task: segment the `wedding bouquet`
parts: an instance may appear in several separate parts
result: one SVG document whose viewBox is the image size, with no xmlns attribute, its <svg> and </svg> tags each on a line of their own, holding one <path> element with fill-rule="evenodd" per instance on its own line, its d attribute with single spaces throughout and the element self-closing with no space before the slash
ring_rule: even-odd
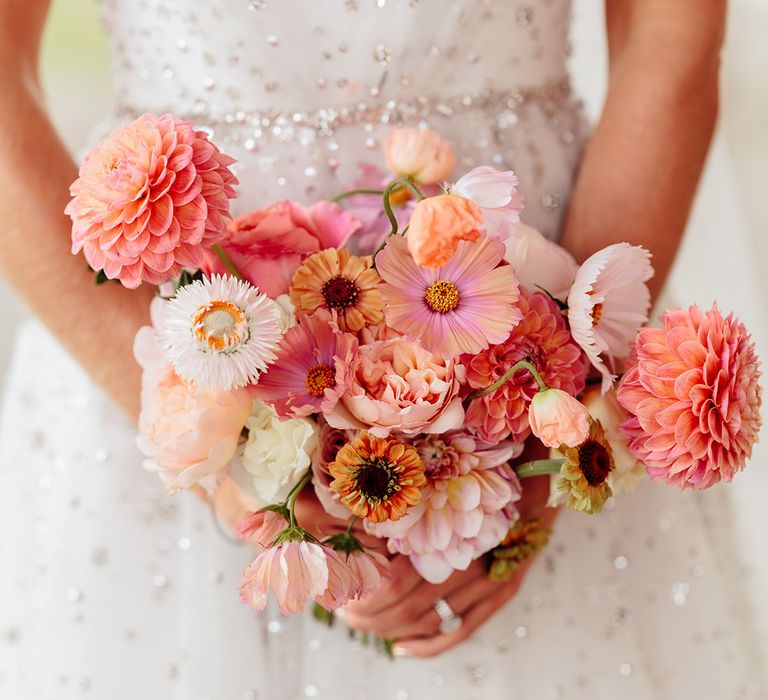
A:
<svg viewBox="0 0 768 700">
<path fill-rule="evenodd" d="M 139 443 L 147 469 L 156 472 L 172 493 L 189 488 L 204 492 L 222 512 L 238 503 L 237 532 L 261 550 L 242 576 L 241 597 L 252 608 L 263 609 L 271 588 L 284 614 L 302 611 L 313 601 L 329 611 L 376 592 L 387 572 L 387 556 L 364 546 L 357 534 L 363 529 L 385 540 L 388 552 L 408 556 L 422 577 L 436 583 L 487 555 L 490 576 L 503 581 L 528 556 L 546 544 L 547 532 L 535 522 L 523 522 L 516 508 L 528 477 L 550 474 L 553 503 L 596 514 L 611 495 L 632 489 L 644 475 L 683 488 L 702 489 L 733 478 L 749 458 L 760 427 L 759 363 L 747 329 L 733 316 L 694 307 L 665 311 L 659 327 L 646 327 L 651 298 L 646 284 L 653 273 L 648 251 L 625 242 L 605 247 L 579 265 L 566 251 L 520 221 L 523 204 L 515 175 L 484 165 L 445 185 L 456 164 L 451 146 L 427 129 L 395 129 L 383 145 L 387 171 L 366 163 L 353 190 L 308 206 L 288 199 L 230 219 L 229 207 L 237 182 L 230 159 L 188 122 L 147 114 L 114 132 L 84 160 L 67 209 L 72 219 L 73 254 L 82 251 L 100 281 L 117 280 L 127 287 L 158 285 L 151 326 L 139 330 L 134 352 L 144 371 Z M 349 526 L 321 541 L 297 517 L 296 498 L 309 484 L 327 512 Z M 524 444 L 531 435 L 550 449 L 549 458 L 519 463 Z"/>
</svg>

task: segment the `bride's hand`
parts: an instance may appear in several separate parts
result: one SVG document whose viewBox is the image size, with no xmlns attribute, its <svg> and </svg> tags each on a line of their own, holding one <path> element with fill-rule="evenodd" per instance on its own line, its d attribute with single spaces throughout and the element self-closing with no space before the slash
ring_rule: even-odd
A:
<svg viewBox="0 0 768 700">
<path fill-rule="evenodd" d="M 478 559 L 465 571 L 455 573 L 443 584 L 433 585 L 423 580 L 405 556 L 397 556 L 390 561 L 394 579 L 384 584 L 377 594 L 365 600 L 351 603 L 345 608 L 347 625 L 355 629 L 372 633 L 383 638 L 395 640 L 395 648 L 404 654 L 427 658 L 438 655 L 466 640 L 518 592 L 533 561 L 533 557 L 524 562 L 509 581 L 501 583 L 488 579 L 484 558 Z M 527 519 L 536 518 L 546 527 L 551 527 L 558 511 L 546 507 L 549 491 L 549 477 L 538 477 L 524 481 L 524 495 L 519 505 L 522 518 Z M 455 613 L 462 618 L 462 625 L 457 631 L 446 634 L 440 634 L 440 617 L 435 609 L 435 601 L 444 598 Z"/>
</svg>

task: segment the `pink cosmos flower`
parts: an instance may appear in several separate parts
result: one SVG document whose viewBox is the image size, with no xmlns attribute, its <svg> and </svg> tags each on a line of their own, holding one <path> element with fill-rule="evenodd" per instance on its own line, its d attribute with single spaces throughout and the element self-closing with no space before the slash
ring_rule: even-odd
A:
<svg viewBox="0 0 768 700">
<path fill-rule="evenodd" d="M 517 189 L 518 180 L 513 171 L 501 171 L 489 166 L 481 166 L 475 168 L 463 176 L 448 189 L 451 193 L 467 198 L 479 207 L 482 213 L 482 228 L 488 236 L 504 241 L 515 229 L 520 220 L 520 214 L 524 207 L 523 199 Z"/>
<path fill-rule="evenodd" d="M 240 587 L 240 595 L 243 603 L 259 611 L 264 610 L 270 588 L 274 594 L 281 611 L 285 615 L 304 611 L 309 603 L 315 600 L 328 609 L 339 607 L 359 595 L 362 585 L 359 576 L 331 548 L 309 541 L 287 540 L 258 555 L 251 565 L 246 568 Z"/>
<path fill-rule="evenodd" d="M 460 427 L 463 423 L 464 413 L 459 395 L 460 384 L 464 379 L 464 368 L 455 360 L 446 360 L 403 338 L 395 338 L 360 347 L 352 381 L 335 406 L 326 416 L 328 423 L 336 428 L 368 430 L 374 436 L 384 438 L 393 433 L 412 435 L 422 432 L 439 433 Z"/>
<path fill-rule="evenodd" d="M 334 479 L 329 470 L 328 465 L 334 461 L 339 450 L 352 439 L 353 433 L 330 426 L 322 415 L 319 415 L 317 425 L 318 445 L 313 455 L 312 464 L 313 475 L 312 480 L 316 496 L 326 512 L 333 517 L 346 521 L 350 515 L 350 510 L 341 500 L 339 493 L 331 488 L 331 483 Z"/>
<path fill-rule="evenodd" d="M 695 306 L 667 311 L 662 316 L 663 328 L 643 328 L 638 335 L 628 369 L 619 386 L 618 401 L 632 415 L 621 427 L 630 439 L 630 448 L 637 457 L 644 461 L 651 478 L 686 488 L 705 489 L 720 481 L 731 481 L 750 456 L 759 433 L 762 390 L 758 383 L 760 368 L 754 345 L 745 327 L 732 314 L 723 318 L 716 305 L 706 312 Z"/>
<path fill-rule="evenodd" d="M 406 244 L 401 236 L 393 236 L 376 258 L 377 269 L 384 282 L 381 286 L 385 320 L 388 326 L 403 332 L 429 350 L 446 358 L 453 358 L 462 353 L 477 353 L 490 345 L 503 342 L 522 317 L 517 305 L 519 293 L 517 281 L 511 266 L 500 265 L 505 246 L 499 241 L 482 237 L 476 242 L 461 241 L 453 258 L 440 268 L 427 270 L 418 266 L 408 252 Z"/>
<path fill-rule="evenodd" d="M 532 293 L 521 287 L 518 305 L 523 318 L 504 341 L 476 355 L 461 358 L 467 368 L 467 380 L 470 387 L 476 390 L 487 388 L 502 376 L 506 371 L 520 360 L 530 357 L 548 386 L 561 389 L 574 397 L 584 390 L 586 365 L 583 354 L 571 337 L 558 305 L 541 292 Z M 528 407 L 537 390 L 536 382 L 528 371 L 522 369 L 496 390 L 471 402 L 467 412 L 467 422 L 483 439 L 493 443 L 508 437 L 516 442 L 523 442 L 530 434 Z"/>
<path fill-rule="evenodd" d="M 352 368 L 357 356 L 358 341 L 354 335 L 340 331 L 327 311 L 321 308 L 311 316 L 301 316 L 299 324 L 288 329 L 283 336 L 278 349 L 277 358 L 261 376 L 253 389 L 255 395 L 264 402 L 270 404 L 281 417 L 300 417 L 319 412 L 327 413 L 332 410 L 339 398 L 347 389 L 351 381 Z"/>
<path fill-rule="evenodd" d="M 582 443 L 587 438 L 589 431 L 589 414 L 585 406 L 569 394 L 559 389 L 547 389 L 536 394 L 531 401 L 529 408 L 529 421 L 532 433 L 546 446 L 553 448 L 558 448 L 562 446 L 575 447 Z"/>
<path fill-rule="evenodd" d="M 614 375 L 604 361 L 603 356 L 613 363 L 626 357 L 640 327 L 647 321 L 650 307 L 650 293 L 646 283 L 653 275 L 649 252 L 643 248 L 625 243 L 618 243 L 602 249 L 586 260 L 578 270 L 567 300 L 569 325 L 574 339 L 586 353 L 592 365 L 601 372 L 603 378 L 602 387 L 605 392 L 612 386 Z"/>
<path fill-rule="evenodd" d="M 522 446 L 504 440 L 494 447 L 486 446 L 467 434 L 455 433 L 421 438 L 414 442 L 426 466 L 427 484 L 423 489 L 421 502 L 411 508 L 403 518 L 374 525 L 366 523 L 366 528 L 377 536 L 387 537 L 389 550 L 407 555 L 420 575 L 432 583 L 442 583 L 456 570 L 465 570 L 475 559 L 500 543 L 518 515 L 514 503 L 521 497 L 521 488 L 512 468 L 506 463 L 521 452 Z"/>
<path fill-rule="evenodd" d="M 389 561 L 382 555 L 377 552 L 357 550 L 350 553 L 345 562 L 358 575 L 361 585 L 358 599 L 363 599 L 377 593 L 382 584 L 383 578 L 391 575 L 389 571 Z"/>
<path fill-rule="evenodd" d="M 147 458 L 144 462 L 145 469 L 157 472 L 171 492 L 190 487 L 201 481 L 211 491 L 219 474 L 235 455 L 241 433 L 250 413 L 252 397 L 247 389 L 222 390 L 209 387 L 201 387 L 184 380 L 174 373 L 161 349 L 154 328 L 144 326 L 137 334 L 133 351 L 143 370 L 138 445 Z M 152 307 L 155 324 L 158 319 L 163 302 L 158 298 Z"/>
<path fill-rule="evenodd" d="M 455 165 L 455 156 L 450 143 L 443 141 L 433 130 L 420 128 L 399 128 L 390 133 L 383 145 L 384 153 L 388 167 L 394 175 L 409 177 L 421 184 L 439 183 L 450 175 Z"/>
<path fill-rule="evenodd" d="M 72 219 L 72 253 L 82 250 L 90 266 L 105 273 L 108 278 L 120 280 L 126 287 L 137 288 L 142 281 L 157 285 L 178 275 L 184 267 L 199 267 L 202 261 L 202 249 L 218 242 L 223 237 L 229 215 L 229 200 L 235 197 L 236 179 L 228 167 L 235 161 L 220 152 L 203 131 L 196 131 L 193 125 L 184 121 L 175 121 L 171 115 L 144 114 L 133 122 L 114 131 L 84 159 L 77 179 L 70 188 L 72 198 L 65 210 Z"/>
<path fill-rule="evenodd" d="M 307 257 L 324 249 L 342 247 L 350 236 L 360 227 L 360 223 L 338 205 L 327 201 L 321 201 L 308 208 L 296 202 L 285 200 L 273 204 L 263 209 L 242 214 L 231 222 L 221 245 L 247 280 L 273 299 L 287 293 L 294 273 Z M 202 268 L 207 275 L 214 273 L 227 274 L 227 269 L 215 253 L 206 251 Z"/>
<path fill-rule="evenodd" d="M 513 268 L 521 285 L 531 290 L 544 290 L 563 302 L 567 297 L 579 267 L 573 257 L 563 248 L 554 242 L 549 240 L 535 229 L 520 222 L 505 241 L 506 251 L 504 258 Z"/>
<path fill-rule="evenodd" d="M 253 540 L 265 548 L 271 547 L 277 537 L 289 524 L 284 516 L 272 510 L 260 510 L 246 513 L 236 525 L 236 534 L 242 539 Z"/>
</svg>

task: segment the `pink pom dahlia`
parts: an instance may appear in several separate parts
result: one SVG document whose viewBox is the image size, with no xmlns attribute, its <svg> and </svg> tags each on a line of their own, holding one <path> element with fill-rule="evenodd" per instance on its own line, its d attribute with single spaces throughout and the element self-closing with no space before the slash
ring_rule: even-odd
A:
<svg viewBox="0 0 768 700">
<path fill-rule="evenodd" d="M 705 312 L 696 307 L 667 311 L 662 317 L 664 328 L 645 328 L 638 335 L 628 369 L 618 389 L 619 402 L 632 416 L 621 425 L 628 438 L 631 451 L 644 462 L 652 478 L 687 488 L 705 489 L 720 481 L 730 481 L 750 456 L 760 428 L 761 388 L 758 383 L 760 371 L 754 344 L 744 325 L 731 315 L 723 318 L 716 306 Z"/>
<path fill-rule="evenodd" d="M 574 397 L 584 389 L 586 366 L 583 354 L 573 340 L 558 306 L 542 292 L 530 293 L 522 287 L 518 305 L 523 318 L 514 328 L 506 340 L 474 356 L 466 356 L 462 358 L 467 370 L 467 382 L 475 390 L 485 389 L 502 377 L 505 372 L 520 360 L 530 358 L 549 387 L 561 389 Z M 538 390 L 535 380 L 527 370 L 522 369 L 493 392 L 472 401 L 467 411 L 467 423 L 485 440 L 496 442 L 507 437 L 517 442 L 523 442 L 530 434 L 528 411 L 530 402 Z"/>
<path fill-rule="evenodd" d="M 105 273 L 108 278 L 120 280 L 126 287 L 135 288 L 142 282 L 159 284 L 178 275 L 184 267 L 198 267 L 202 261 L 202 247 L 216 244 L 224 234 L 229 216 L 229 200 L 235 197 L 236 178 L 229 168 L 234 160 L 220 152 L 203 131 L 197 131 L 190 122 L 175 121 L 171 115 L 144 114 L 133 122 L 114 131 L 84 159 L 77 179 L 70 188 L 72 198 L 65 210 L 72 219 L 72 253 L 82 250 L 90 266 Z"/>
</svg>

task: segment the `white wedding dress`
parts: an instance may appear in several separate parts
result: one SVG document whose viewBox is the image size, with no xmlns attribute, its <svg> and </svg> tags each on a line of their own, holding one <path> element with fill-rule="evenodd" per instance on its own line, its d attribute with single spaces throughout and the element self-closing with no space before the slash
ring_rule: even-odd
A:
<svg viewBox="0 0 768 700">
<path fill-rule="evenodd" d="M 108 700 L 289 700 L 314 697 L 335 700 L 414 700 L 675 699 L 730 700 L 766 697 L 764 650 L 734 532 L 727 486 L 705 494 L 680 493 L 663 486 L 646 485 L 633 494 L 614 499 L 600 517 L 564 512 L 549 547 L 537 562 L 519 594 L 466 644 L 434 660 L 389 659 L 306 616 L 284 620 L 273 611 L 257 616 L 239 604 L 236 586 L 250 551 L 224 538 L 204 506 L 190 495 L 167 496 L 154 476 L 142 471 L 132 426 L 39 325 L 23 332 L 9 379 L 0 434 L 0 697 L 4 700 L 63 700 L 86 697 Z M 359 161 L 380 163 L 379 145 L 393 124 L 425 122 L 456 145 L 460 172 L 482 162 L 515 169 L 526 197 L 525 220 L 555 237 L 586 133 L 577 100 L 570 94 L 566 66 L 570 9 L 568 0 L 541 0 L 527 4 L 498 0 L 105 0 L 105 19 L 114 47 L 118 123 L 146 111 L 169 111 L 209 128 L 220 148 L 238 158 L 241 184 L 237 212 L 287 196 L 308 201 L 342 191 L 355 177 Z"/>
</svg>

